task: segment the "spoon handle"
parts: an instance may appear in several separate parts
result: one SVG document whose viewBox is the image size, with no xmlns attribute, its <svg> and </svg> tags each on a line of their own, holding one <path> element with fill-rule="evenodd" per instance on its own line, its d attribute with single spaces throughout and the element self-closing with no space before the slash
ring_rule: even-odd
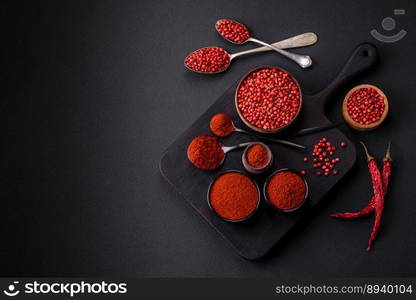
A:
<svg viewBox="0 0 416 300">
<path fill-rule="evenodd" d="M 299 136 L 306 135 L 319 132 L 321 131 L 328 130 L 333 128 L 338 127 L 346 123 L 342 122 L 339 122 L 337 123 L 329 123 L 331 124 L 321 126 L 313 127 L 302 129 L 294 133 L 294 136 Z"/>
<path fill-rule="evenodd" d="M 317 42 L 318 38 L 316 34 L 312 32 L 307 32 L 309 33 L 305 33 L 291 37 L 286 39 L 272 44 L 274 46 L 281 49 L 287 49 L 301 47 L 309 46 L 314 44 Z M 235 58 L 244 55 L 262 52 L 269 51 L 273 51 L 269 47 L 264 46 L 256 48 L 247 50 L 231 54 L 230 57 Z"/>
<path fill-rule="evenodd" d="M 255 144 L 257 143 L 255 142 L 244 142 L 246 143 L 242 143 L 235 145 L 231 146 L 227 146 L 223 145 L 222 148 L 225 154 L 226 153 L 227 153 L 233 150 L 250 145 Z"/>
<path fill-rule="evenodd" d="M 244 129 L 235 128 L 235 132 L 236 131 L 249 135 L 250 135 L 259 139 L 260 139 L 272 142 L 277 143 L 288 146 L 293 147 L 299 149 L 306 149 L 306 147 L 302 145 L 291 142 L 285 140 L 277 139 L 270 138 L 254 134 L 248 131 L 242 130 Z"/>
<path fill-rule="evenodd" d="M 270 48 L 274 50 L 284 56 L 292 60 L 297 63 L 300 67 L 305 68 L 309 68 L 312 64 L 312 60 L 309 56 L 305 55 L 301 55 L 289 52 L 282 49 L 280 49 L 274 46 L 256 39 L 251 37 L 248 40 L 262 45 Z"/>
</svg>

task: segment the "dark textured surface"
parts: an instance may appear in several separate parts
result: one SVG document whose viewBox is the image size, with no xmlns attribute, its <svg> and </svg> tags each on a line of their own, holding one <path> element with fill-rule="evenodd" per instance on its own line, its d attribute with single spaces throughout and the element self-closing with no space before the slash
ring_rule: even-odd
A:
<svg viewBox="0 0 416 300">
<path fill-rule="evenodd" d="M 411 58 L 415 52 L 414 19 L 415 1 L 353 1 L 349 2 L 319 1 L 138 1 L 21 2 L 10 1 L 2 9 L 5 35 L 3 41 L 3 96 L 0 104 L 1 156 L 0 265 L 1 275 L 51 276 L 55 275 L 193 276 L 408 276 L 416 274 L 416 233 L 414 171 L 414 155 L 415 67 Z M 364 41 L 375 41 L 382 59 L 377 69 L 347 87 L 366 82 L 380 86 L 389 97 L 391 106 L 390 117 L 382 127 L 373 132 L 359 133 L 343 128 L 344 132 L 354 141 L 365 140 L 374 154 L 383 157 L 388 138 L 393 140 L 394 170 L 380 234 L 371 254 L 364 251 L 372 223 L 371 217 L 353 221 L 333 220 L 327 216 L 331 212 L 362 207 L 371 194 L 365 162 L 360 151 L 357 166 L 349 177 L 331 193 L 314 218 L 305 223 L 303 230 L 275 253 L 258 262 L 247 261 L 238 256 L 190 207 L 185 205 L 159 174 L 158 161 L 166 148 L 234 82 L 252 66 L 268 64 L 279 65 L 293 73 L 308 94 L 314 93 L 329 83 L 355 45 Z M 272 52 L 236 60 L 227 73 L 211 77 L 190 73 L 184 69 L 182 61 L 187 52 L 208 45 L 220 45 L 232 52 L 251 47 L 230 45 L 216 35 L 212 26 L 216 19 L 224 16 L 234 18 L 250 26 L 257 37 L 273 42 L 306 31 L 316 32 L 320 39 L 317 45 L 296 51 L 310 54 L 314 59 L 313 69 L 304 71 Z M 406 16 L 396 16 L 397 27 L 408 30 L 408 36 L 394 44 L 383 44 L 373 40 L 368 31 L 375 28 L 382 32 L 380 24 L 383 17 L 392 16 L 393 8 L 406 8 Z M 335 96 L 329 115 L 332 120 L 340 120 L 340 103 L 346 89 Z"/>
</svg>

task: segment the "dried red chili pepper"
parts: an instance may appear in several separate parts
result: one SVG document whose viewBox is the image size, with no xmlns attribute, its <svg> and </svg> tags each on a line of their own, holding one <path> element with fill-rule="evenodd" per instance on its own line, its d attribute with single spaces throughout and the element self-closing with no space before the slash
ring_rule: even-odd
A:
<svg viewBox="0 0 416 300">
<path fill-rule="evenodd" d="M 358 211 L 354 212 L 334 213 L 330 215 L 331 217 L 351 219 L 352 218 L 358 218 L 367 215 L 372 212 L 375 208 L 375 195 L 370 200 L 365 207 Z M 383 193 L 385 197 L 388 189 L 389 181 L 391 173 L 391 162 L 392 158 L 390 152 L 391 144 L 389 141 L 387 152 L 383 160 L 382 182 L 383 188 Z"/>
<path fill-rule="evenodd" d="M 371 251 L 372 244 L 379 230 L 382 215 L 384 207 L 384 197 L 385 193 L 384 193 L 381 181 L 381 176 L 379 170 L 373 171 L 374 167 L 371 167 L 370 172 L 372 178 L 373 184 L 373 188 L 375 193 L 374 198 L 375 196 L 374 203 L 375 215 L 375 219 L 370 237 L 368 243 L 367 251 Z M 388 149 L 388 150 L 384 160 L 386 167 L 386 177 L 390 177 L 391 171 L 391 164 L 390 147 L 390 143 Z M 366 152 L 367 158 L 369 159 L 369 155 L 367 149 L 363 143 L 362 143 Z M 369 161 L 369 169 L 371 162 Z M 371 160 L 375 162 L 374 158 Z M 387 191 L 387 185 L 385 191 Z M 375 163 L 371 165 L 376 165 Z"/>
</svg>

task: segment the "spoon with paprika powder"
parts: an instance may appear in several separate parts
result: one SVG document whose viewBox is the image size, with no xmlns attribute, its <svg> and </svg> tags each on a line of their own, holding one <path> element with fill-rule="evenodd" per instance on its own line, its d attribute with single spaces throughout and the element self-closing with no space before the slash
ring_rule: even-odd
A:
<svg viewBox="0 0 416 300">
<path fill-rule="evenodd" d="M 230 116 L 224 113 L 220 113 L 213 116 L 210 121 L 210 128 L 213 133 L 217 136 L 224 137 L 228 136 L 234 132 L 238 132 L 242 133 L 261 139 L 271 142 L 277 143 L 299 149 L 306 149 L 306 147 L 295 143 L 284 140 L 265 137 L 251 133 L 251 132 L 238 128 L 235 126 Z"/>
<path fill-rule="evenodd" d="M 268 47 L 286 57 L 297 63 L 300 67 L 305 68 L 309 68 L 312 64 L 312 60 L 310 56 L 304 55 L 295 54 L 276 47 L 272 45 L 259 40 L 251 36 L 250 32 L 246 26 L 242 24 L 232 20 L 226 19 L 221 19 L 216 22 L 215 27 L 217 31 L 222 37 L 235 44 L 242 44 L 249 41 Z"/>
<path fill-rule="evenodd" d="M 227 153 L 233 150 L 248 146 L 249 145 L 255 144 L 258 142 L 246 142 L 231 146 L 226 146 L 221 144 L 216 137 L 208 136 L 199 136 L 194 138 L 188 146 L 187 151 L 188 160 L 195 166 L 200 169 L 205 170 L 213 170 L 217 168 L 222 164 L 225 159 Z"/>
<path fill-rule="evenodd" d="M 220 73 L 228 69 L 233 59 L 245 55 L 273 50 L 265 46 L 230 54 L 222 47 L 205 47 L 197 50 L 191 53 L 185 58 L 184 63 L 185 67 L 194 72 L 205 74 L 215 74 Z M 312 45 L 317 42 L 317 34 L 310 32 L 308 32 L 271 44 L 277 48 L 284 49 L 302 47 Z"/>
</svg>

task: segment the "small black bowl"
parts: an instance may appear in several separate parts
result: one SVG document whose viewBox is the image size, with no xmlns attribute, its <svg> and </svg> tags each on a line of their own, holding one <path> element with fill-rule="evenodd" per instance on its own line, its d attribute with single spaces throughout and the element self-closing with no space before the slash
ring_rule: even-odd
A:
<svg viewBox="0 0 416 300">
<path fill-rule="evenodd" d="M 299 171 L 287 168 L 283 168 L 277 170 L 270 175 L 267 179 L 263 187 L 263 194 L 266 201 L 272 208 L 280 212 L 289 213 L 289 212 L 293 212 L 297 210 L 301 207 L 303 206 L 307 199 L 309 194 L 309 187 L 304 175 L 302 175 Z M 266 189 L 271 179 L 275 174 L 279 173 L 282 172 L 291 172 L 296 174 L 301 177 L 305 185 L 305 196 L 303 200 L 297 207 L 290 209 L 285 210 L 277 207 L 268 199 Z"/>
<path fill-rule="evenodd" d="M 260 190 L 256 181 L 251 178 L 248 175 L 241 171 L 237 170 L 229 170 L 219 174 L 213 179 L 208 188 L 207 195 L 207 199 L 208 205 L 212 212 L 220 218 L 226 221 L 236 223 L 245 221 L 252 217 L 257 211 L 259 207 L 261 198 Z M 211 205 L 210 200 L 210 194 L 211 188 L 214 182 L 219 178 L 228 173 L 239 173 L 247 177 L 255 184 L 258 194 L 258 201 L 255 209 L 249 215 L 244 218 L 236 220 L 228 219 L 225 218 L 218 214 Z"/>
<path fill-rule="evenodd" d="M 269 170 L 273 163 L 273 154 L 269 146 L 261 142 L 253 142 L 253 144 L 247 146 L 244 151 L 242 155 L 242 163 L 245 169 L 249 172 L 253 174 L 259 174 L 263 173 L 268 170 Z M 254 146 L 254 145 L 258 144 L 264 147 L 267 151 L 269 156 L 269 160 L 266 165 L 260 168 L 256 168 L 249 164 L 247 160 L 247 153 L 250 147 Z"/>
</svg>

